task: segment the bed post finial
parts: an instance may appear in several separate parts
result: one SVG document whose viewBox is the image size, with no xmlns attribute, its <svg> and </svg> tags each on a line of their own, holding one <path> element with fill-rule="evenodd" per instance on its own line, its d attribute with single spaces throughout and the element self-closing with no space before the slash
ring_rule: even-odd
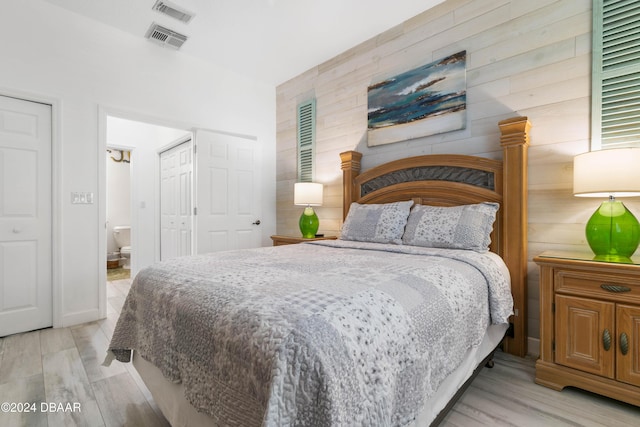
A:
<svg viewBox="0 0 640 427">
<path fill-rule="evenodd" d="M 362 153 L 355 151 L 348 151 L 346 152 L 340 153 L 341 163 L 341 168 L 343 171 L 343 220 L 346 219 L 351 203 L 359 198 L 359 190 L 356 188 L 354 180 L 359 174 L 361 167 L 361 163 Z"/>
<path fill-rule="evenodd" d="M 505 344 L 505 351 L 523 358 L 527 353 L 527 247 L 528 243 L 527 230 L 528 225 L 527 214 L 527 154 L 530 137 L 529 132 L 531 125 L 527 117 L 515 117 L 499 122 L 501 136 L 500 140 L 503 151 L 504 176 L 503 181 L 503 232 L 501 236 L 502 256 L 511 274 L 514 309 L 515 314 L 512 318 L 512 334 L 508 334 Z"/>
</svg>

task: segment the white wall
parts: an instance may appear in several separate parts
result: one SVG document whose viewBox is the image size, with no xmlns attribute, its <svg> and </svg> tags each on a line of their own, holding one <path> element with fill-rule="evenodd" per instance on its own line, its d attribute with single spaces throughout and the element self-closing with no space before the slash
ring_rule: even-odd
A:
<svg viewBox="0 0 640 427">
<path fill-rule="evenodd" d="M 99 224 L 99 205 L 70 205 L 70 191 L 93 191 L 99 200 L 99 170 L 104 168 L 104 152 L 99 149 L 99 111 L 101 107 L 113 108 L 194 126 L 256 136 L 264 145 L 263 181 L 265 188 L 263 243 L 269 244 L 269 235 L 275 232 L 275 89 L 250 80 L 169 49 L 164 49 L 143 38 L 126 34 L 39 0 L 5 0 L 0 18 L 0 59 L 0 93 L 49 100 L 54 103 L 54 170 L 58 172 L 53 181 L 57 197 L 54 215 L 54 324 L 58 326 L 93 320 L 100 316 L 99 271 L 104 271 L 104 266 L 99 264 L 101 249 L 98 245 L 98 233 L 104 233 L 104 224 Z"/>
</svg>

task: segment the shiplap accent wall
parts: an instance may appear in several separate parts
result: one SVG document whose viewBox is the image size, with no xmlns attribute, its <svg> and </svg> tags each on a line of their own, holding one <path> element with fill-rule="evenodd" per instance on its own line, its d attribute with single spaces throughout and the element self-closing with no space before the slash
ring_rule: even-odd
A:
<svg viewBox="0 0 640 427">
<path fill-rule="evenodd" d="M 518 115 L 529 117 L 533 127 L 529 159 L 529 334 L 533 339 L 530 350 L 535 353 L 535 338 L 539 337 L 538 269 L 530 259 L 547 249 L 569 249 L 578 246 L 585 247 L 584 226 L 599 200 L 572 197 L 572 160 L 575 155 L 589 150 L 590 122 L 591 29 L 591 0 L 449 0 L 365 42 L 277 87 L 277 230 L 279 234 L 298 235 L 297 221 L 302 209 L 293 205 L 293 187 L 296 177 L 296 105 L 314 96 L 317 100 L 316 181 L 325 184 L 324 205 L 316 209 L 320 220 L 320 232 L 338 235 L 342 222 L 342 194 L 339 152 L 355 149 L 364 152 L 363 169 L 391 160 L 408 156 L 435 153 L 474 154 L 492 158 L 501 157 L 497 124 L 499 120 Z M 467 50 L 467 124 L 464 130 L 371 148 L 367 148 L 367 85 L 457 52 Z M 627 203 L 631 210 L 640 214 L 640 203 Z"/>
</svg>

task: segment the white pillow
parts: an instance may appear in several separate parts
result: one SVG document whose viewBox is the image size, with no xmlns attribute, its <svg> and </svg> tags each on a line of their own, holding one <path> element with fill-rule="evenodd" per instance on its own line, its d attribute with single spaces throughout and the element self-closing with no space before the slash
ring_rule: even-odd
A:
<svg viewBox="0 0 640 427">
<path fill-rule="evenodd" d="M 349 212 L 342 228 L 341 239 L 345 240 L 380 243 L 389 243 L 402 244 L 402 237 L 413 201 L 406 201 L 404 202 L 396 202 L 384 204 L 360 204 L 355 202 L 351 204 Z"/>
<path fill-rule="evenodd" d="M 411 211 L 402 240 L 404 244 L 417 246 L 441 248 L 468 249 L 480 252 L 487 252 L 491 242 L 490 238 L 499 204 L 486 202 L 486 203 L 448 207 L 442 207 L 422 205 L 416 205 Z"/>
</svg>

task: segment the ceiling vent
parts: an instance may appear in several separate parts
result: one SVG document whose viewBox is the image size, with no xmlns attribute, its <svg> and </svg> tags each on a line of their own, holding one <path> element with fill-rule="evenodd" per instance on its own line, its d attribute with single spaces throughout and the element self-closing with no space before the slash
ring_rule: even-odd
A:
<svg viewBox="0 0 640 427">
<path fill-rule="evenodd" d="M 187 36 L 176 32 L 159 25 L 154 22 L 150 26 L 145 35 L 146 38 L 159 44 L 170 47 L 175 49 L 179 49 L 187 40 Z"/>
<path fill-rule="evenodd" d="M 184 23 L 188 24 L 195 15 L 192 13 L 176 5 L 171 3 L 164 0 L 157 0 L 152 9 L 161 13 L 167 15 Z"/>
</svg>

